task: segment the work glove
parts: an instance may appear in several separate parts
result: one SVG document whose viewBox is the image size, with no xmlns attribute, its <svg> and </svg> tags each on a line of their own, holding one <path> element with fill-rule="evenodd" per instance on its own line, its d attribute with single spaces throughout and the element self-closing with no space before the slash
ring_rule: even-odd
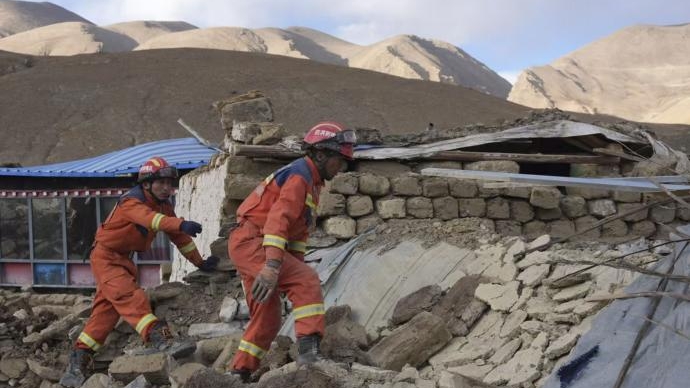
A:
<svg viewBox="0 0 690 388">
<path fill-rule="evenodd" d="M 196 222 L 184 220 L 180 225 L 180 230 L 186 234 L 192 237 L 196 237 L 198 233 L 202 233 L 202 225 Z"/>
<path fill-rule="evenodd" d="M 220 259 L 216 256 L 209 256 L 207 259 L 203 260 L 199 268 L 201 271 L 208 272 L 214 271 L 217 267 Z"/>
<path fill-rule="evenodd" d="M 262 303 L 269 299 L 276 288 L 280 271 L 281 262 L 276 259 L 268 259 L 266 263 L 255 279 L 251 289 L 252 298 L 259 303 Z"/>
</svg>

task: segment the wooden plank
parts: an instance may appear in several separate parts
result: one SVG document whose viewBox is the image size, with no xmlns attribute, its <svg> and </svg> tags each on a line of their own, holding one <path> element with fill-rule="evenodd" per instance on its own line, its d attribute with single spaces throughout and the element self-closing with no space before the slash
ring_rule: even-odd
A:
<svg viewBox="0 0 690 388">
<path fill-rule="evenodd" d="M 534 154 L 512 153 L 488 152 L 450 151 L 441 151 L 430 156 L 417 158 L 420 159 L 441 160 L 464 161 L 477 161 L 506 160 L 524 163 L 533 163 L 537 164 L 550 163 L 561 163 L 568 164 L 572 163 L 593 164 L 619 164 L 620 158 L 613 156 L 587 155 L 571 155 L 549 154 Z"/>
</svg>

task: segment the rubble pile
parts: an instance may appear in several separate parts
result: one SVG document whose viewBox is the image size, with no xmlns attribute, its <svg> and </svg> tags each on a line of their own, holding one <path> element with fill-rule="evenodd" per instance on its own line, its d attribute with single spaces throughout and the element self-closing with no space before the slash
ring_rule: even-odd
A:
<svg viewBox="0 0 690 388">
<path fill-rule="evenodd" d="M 409 220 L 394 220 L 380 226 L 375 234 L 358 249 L 377 247 L 384 251 L 402 240 L 418 239 L 429 246 L 442 241 L 473 249 L 474 255 L 459 266 L 450 282 L 429 285 L 399 299 L 387 326 L 373 336 L 354 318 L 357 313 L 345 305 L 329 307 L 326 317 L 327 327 L 321 350 L 329 360 L 310 367 L 296 367 L 296 346 L 289 337 L 278 337 L 253 378 L 252 387 L 353 387 L 388 388 L 421 387 L 436 388 L 517 386 L 538 387 L 569 353 L 582 333 L 587 331 L 594 315 L 605 304 L 587 300 L 591 295 L 611 293 L 632 280 L 631 272 L 604 266 L 560 280 L 565 275 L 582 268 L 581 259 L 602 262 L 635 249 L 648 247 L 645 239 L 618 249 L 602 243 L 581 242 L 553 245 L 547 250 L 523 254 L 527 249 L 548 243 L 550 236 L 543 236 L 529 243 L 518 237 L 500 237 L 483 219 L 458 219 L 449 221 L 431 220 L 427 223 Z M 189 283 L 168 283 L 147 291 L 156 315 L 168 321 L 177 336 L 198 342 L 194 355 L 176 360 L 163 353 L 140 356 L 127 355 L 130 350 L 141 345 L 141 340 L 126 323 L 121 322 L 107 339 L 105 349 L 97 354 L 94 374 L 83 387 L 238 387 L 247 386 L 232 376 L 223 374 L 236 348 L 249 316 L 238 277 L 226 262 L 222 270 L 211 274 L 193 272 L 184 279 Z M 16 387 L 55 388 L 67 362 L 69 349 L 90 311 L 90 298 L 84 295 L 1 291 L 0 298 L 0 384 Z M 652 262 L 659 257 L 657 253 L 639 253 L 628 259 L 638 263 Z M 284 312 L 289 313 L 290 307 L 286 300 Z"/>
</svg>

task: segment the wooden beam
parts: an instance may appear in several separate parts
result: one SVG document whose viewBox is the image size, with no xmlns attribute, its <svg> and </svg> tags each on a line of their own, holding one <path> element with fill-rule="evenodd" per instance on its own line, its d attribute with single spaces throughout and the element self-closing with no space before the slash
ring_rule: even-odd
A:
<svg viewBox="0 0 690 388">
<path fill-rule="evenodd" d="M 498 153 L 500 152 L 480 152 L 458 151 L 442 151 L 422 159 L 439 160 L 466 161 L 508 160 L 523 163 L 533 163 L 537 164 L 554 163 L 563 163 L 568 164 L 572 163 L 593 164 L 618 164 L 621 160 L 615 156 L 585 155 L 570 155 L 548 154 Z"/>
<path fill-rule="evenodd" d="M 601 164 L 616 164 L 621 160 L 617 157 L 613 156 L 589 155 L 562 155 L 507 153 L 489 152 L 448 151 L 442 151 L 429 156 L 414 158 L 418 160 L 440 160 L 463 161 L 509 160 L 521 163 L 578 163 Z M 258 158 L 295 159 L 304 155 L 303 152 L 294 151 L 280 146 L 248 145 L 237 144 L 233 147 L 234 155 Z"/>
<path fill-rule="evenodd" d="M 233 146 L 232 154 L 236 156 L 245 156 L 255 158 L 264 158 L 287 159 L 297 159 L 304 155 L 304 153 L 300 151 L 294 151 L 284 147 L 278 146 L 250 145 L 243 145 L 237 144 Z"/>
</svg>

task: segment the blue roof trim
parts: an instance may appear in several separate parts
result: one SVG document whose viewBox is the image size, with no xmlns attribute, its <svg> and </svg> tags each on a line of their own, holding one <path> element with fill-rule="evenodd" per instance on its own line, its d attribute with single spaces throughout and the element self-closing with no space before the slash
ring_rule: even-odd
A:
<svg viewBox="0 0 690 388">
<path fill-rule="evenodd" d="M 204 145 L 194 138 L 180 138 L 147 143 L 92 158 L 48 165 L 13 168 L 0 168 L 0 176 L 54 177 L 128 177 L 137 172 L 140 165 L 153 156 L 159 156 L 164 158 L 172 165 L 179 169 L 193 169 L 208 164 L 212 156 L 219 151 L 215 149 Z"/>
</svg>

